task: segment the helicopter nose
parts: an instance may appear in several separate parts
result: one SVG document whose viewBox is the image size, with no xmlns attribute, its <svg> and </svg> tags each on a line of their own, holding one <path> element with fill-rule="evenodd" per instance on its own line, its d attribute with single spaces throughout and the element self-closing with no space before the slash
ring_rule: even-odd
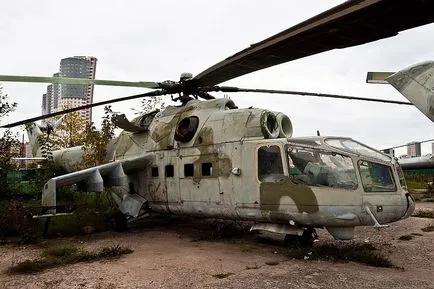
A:
<svg viewBox="0 0 434 289">
<path fill-rule="evenodd" d="M 415 208 L 415 201 L 414 199 L 408 191 L 406 194 L 405 192 L 405 196 L 407 204 L 407 209 L 402 217 L 402 219 L 404 219 L 410 217 L 413 212 L 414 212 Z"/>
</svg>

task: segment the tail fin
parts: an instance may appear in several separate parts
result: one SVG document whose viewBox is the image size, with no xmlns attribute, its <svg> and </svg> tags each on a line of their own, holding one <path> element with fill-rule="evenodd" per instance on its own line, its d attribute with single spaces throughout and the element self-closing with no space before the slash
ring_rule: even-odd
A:
<svg viewBox="0 0 434 289">
<path fill-rule="evenodd" d="M 434 61 L 428 61 L 426 62 L 420 63 L 406 68 L 386 78 L 386 81 L 392 85 L 431 120 L 434 122 Z"/>
<path fill-rule="evenodd" d="M 432 121 L 434 122 L 434 61 L 427 61 L 413 65 L 395 73 L 391 72 L 368 72 L 366 82 L 368 83 L 391 84 L 396 89 Z"/>
<path fill-rule="evenodd" d="M 37 140 L 41 137 L 43 137 L 43 134 L 39 126 L 35 123 L 28 123 L 30 124 L 26 124 L 26 130 L 28 135 L 30 147 L 31 147 L 32 154 L 35 158 L 40 152 L 40 142 Z"/>
</svg>

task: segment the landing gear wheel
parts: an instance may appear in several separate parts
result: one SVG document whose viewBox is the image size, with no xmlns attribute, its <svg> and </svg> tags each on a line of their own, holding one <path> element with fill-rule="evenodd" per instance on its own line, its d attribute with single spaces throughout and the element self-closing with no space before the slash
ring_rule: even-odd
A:
<svg viewBox="0 0 434 289">
<path fill-rule="evenodd" d="M 314 228 L 309 228 L 305 229 L 302 235 L 303 236 L 299 236 L 299 241 L 301 246 L 312 246 L 313 244 L 318 238 L 317 234 Z"/>
<path fill-rule="evenodd" d="M 286 234 L 284 240 L 285 247 L 307 247 L 312 246 L 315 240 L 318 239 L 317 234 L 314 228 L 306 228 L 301 236 L 295 235 Z"/>
</svg>

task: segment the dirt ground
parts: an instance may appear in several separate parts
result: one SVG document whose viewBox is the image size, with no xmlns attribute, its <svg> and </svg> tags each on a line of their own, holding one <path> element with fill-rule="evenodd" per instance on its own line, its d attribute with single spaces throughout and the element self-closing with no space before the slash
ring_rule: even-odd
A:
<svg viewBox="0 0 434 289">
<path fill-rule="evenodd" d="M 23 246 L 4 245 L 0 247 L 0 288 L 188 288 L 384 288 L 434 288 L 434 232 L 424 232 L 420 230 L 429 225 L 434 225 L 434 219 L 418 218 L 413 217 L 390 225 L 391 227 L 378 231 L 370 227 L 357 228 L 355 243 L 372 243 L 399 268 L 380 268 L 354 262 L 305 260 L 296 260 L 288 255 L 281 236 L 268 233 L 236 233 L 232 238 L 220 238 L 213 235 L 216 231 L 212 224 L 171 218 L 145 221 L 124 233 L 107 232 L 71 238 L 60 238 L 47 241 L 58 243 L 73 243 L 88 249 L 93 249 L 117 244 L 130 247 L 134 252 L 115 260 L 109 260 L 87 263 L 80 263 L 47 270 L 41 273 L 26 275 L 10 275 L 4 272 L 10 266 L 22 260 L 37 257 L 41 250 L 39 245 Z M 320 241 L 314 244 L 331 243 L 343 245 L 345 241 L 334 241 L 325 230 L 318 230 Z M 398 240 L 399 236 L 416 233 L 411 240 L 405 241 Z M 434 204 L 422 204 L 423 209 L 432 209 Z"/>
</svg>

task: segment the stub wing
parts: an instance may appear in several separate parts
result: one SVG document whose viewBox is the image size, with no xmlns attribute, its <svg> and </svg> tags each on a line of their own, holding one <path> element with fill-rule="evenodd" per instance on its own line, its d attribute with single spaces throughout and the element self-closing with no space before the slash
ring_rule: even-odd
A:
<svg viewBox="0 0 434 289">
<path fill-rule="evenodd" d="M 105 187 L 123 187 L 128 185 L 128 174 L 145 169 L 150 165 L 154 156 L 153 154 L 146 154 L 140 156 L 117 161 L 77 171 L 52 178 L 44 185 L 42 196 L 42 206 L 47 207 L 52 207 L 53 209 L 48 210 L 49 214 L 56 214 L 55 208 L 56 206 L 56 194 L 58 187 L 67 186 L 75 184 L 82 190 L 88 192 L 102 192 Z M 125 196 L 114 198 L 121 210 L 131 215 L 136 215 L 141 206 L 146 200 L 139 196 L 130 195 L 127 189 Z"/>
</svg>

